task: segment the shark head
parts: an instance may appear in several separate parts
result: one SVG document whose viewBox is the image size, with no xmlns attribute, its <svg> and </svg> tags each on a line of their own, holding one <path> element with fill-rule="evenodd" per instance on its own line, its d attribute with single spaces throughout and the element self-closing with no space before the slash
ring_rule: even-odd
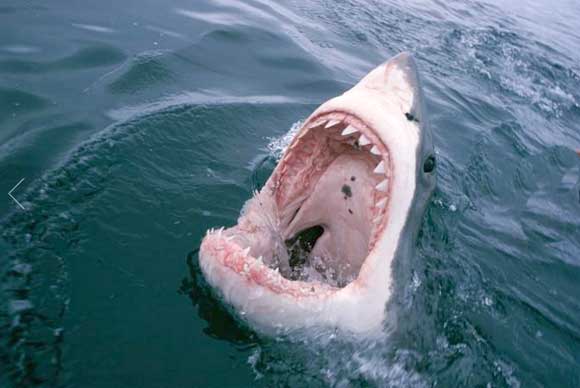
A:
<svg viewBox="0 0 580 388">
<path fill-rule="evenodd" d="M 386 307 L 393 290 L 392 263 L 413 254 L 423 213 L 435 185 L 435 161 L 430 130 L 426 122 L 421 86 L 415 62 L 410 54 L 402 53 L 374 69 L 349 91 L 326 102 L 313 112 L 297 133 L 262 190 L 246 203 L 236 226 L 209 231 L 200 247 L 200 266 L 207 281 L 246 322 L 260 331 L 269 333 L 318 325 L 336 327 L 353 332 L 363 333 L 381 329 Z"/>
</svg>

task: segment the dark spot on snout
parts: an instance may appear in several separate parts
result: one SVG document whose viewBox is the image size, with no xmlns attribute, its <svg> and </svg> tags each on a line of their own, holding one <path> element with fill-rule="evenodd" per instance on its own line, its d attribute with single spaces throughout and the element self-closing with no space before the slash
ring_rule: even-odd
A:
<svg viewBox="0 0 580 388">
<path fill-rule="evenodd" d="M 351 176 L 350 180 L 354 182 L 356 179 L 356 177 L 355 176 Z"/>
<path fill-rule="evenodd" d="M 353 214 L 353 211 L 350 209 L 348 209 L 348 212 L 351 214 Z"/>
<path fill-rule="evenodd" d="M 406 114 L 405 112 L 405 117 L 406 117 L 408 121 L 412 121 L 419 122 L 419 121 L 414 115 L 409 112 L 407 112 Z"/>
<path fill-rule="evenodd" d="M 344 195 L 346 200 L 346 197 L 352 197 L 352 191 L 350 186 L 345 184 L 346 185 L 343 185 L 341 190 Z"/>
</svg>

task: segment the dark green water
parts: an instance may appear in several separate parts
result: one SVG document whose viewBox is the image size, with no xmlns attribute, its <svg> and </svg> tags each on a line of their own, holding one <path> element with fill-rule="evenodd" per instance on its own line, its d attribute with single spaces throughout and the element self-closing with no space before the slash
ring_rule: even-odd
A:
<svg viewBox="0 0 580 388">
<path fill-rule="evenodd" d="M 15 193 L 26 209 L 22 210 L 4 194 L 1 201 L 0 386 L 119 387 L 373 386 L 450 387 L 580 387 L 580 160 L 573 150 L 580 147 L 580 9 L 578 2 L 536 0 L 519 6 L 498 1 L 434 2 L 368 1 L 273 2 L 269 0 L 227 1 L 3 1 L 0 5 L 0 193 L 7 193 L 22 177 L 26 179 Z M 378 63 L 404 49 L 414 52 L 422 74 L 439 159 L 438 188 L 424 220 L 418 255 L 409 263 L 396 263 L 396 294 L 382 339 L 367 342 L 321 332 L 280 339 L 262 338 L 239 324 L 210 296 L 197 267 L 196 248 L 206 228 L 234 224 L 242 204 L 273 170 L 285 134 L 324 100 L 342 92 Z"/>
</svg>

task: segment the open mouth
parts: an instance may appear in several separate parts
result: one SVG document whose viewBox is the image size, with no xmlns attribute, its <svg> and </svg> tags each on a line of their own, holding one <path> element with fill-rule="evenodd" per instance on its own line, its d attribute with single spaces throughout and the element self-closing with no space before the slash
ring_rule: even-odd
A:
<svg viewBox="0 0 580 388">
<path fill-rule="evenodd" d="M 333 111 L 310 118 L 304 125 L 289 147 L 264 189 L 247 203 L 236 226 L 209 234 L 208 249 L 212 249 L 225 265 L 254 281 L 280 292 L 309 293 L 316 288 L 330 290 L 341 288 L 356 280 L 367 257 L 387 224 L 391 184 L 393 177 L 388 148 L 373 129 L 357 116 L 344 112 Z"/>
</svg>

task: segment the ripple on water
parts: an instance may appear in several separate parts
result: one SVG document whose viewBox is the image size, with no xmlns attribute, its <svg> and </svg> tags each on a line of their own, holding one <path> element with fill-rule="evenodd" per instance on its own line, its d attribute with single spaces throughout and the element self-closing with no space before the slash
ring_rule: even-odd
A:
<svg viewBox="0 0 580 388">
<path fill-rule="evenodd" d="M 49 72 L 62 71 L 108 66 L 118 63 L 125 59 L 125 54 L 116 47 L 101 44 L 83 48 L 70 55 L 62 58 L 50 61 L 38 61 L 18 59 L 6 59 L 0 60 L 0 73 L 15 74 L 40 74 Z"/>
<path fill-rule="evenodd" d="M 108 84 L 108 88 L 112 93 L 119 94 L 133 94 L 138 92 L 143 89 L 153 87 L 157 84 L 169 84 L 174 82 L 175 78 L 170 67 L 172 65 L 165 62 L 168 62 L 167 53 L 160 51 L 147 52 L 142 53 L 132 58 L 122 68 L 115 71 L 122 73 Z"/>
<path fill-rule="evenodd" d="M 48 100 L 40 96 L 18 89 L 14 89 L 0 88 L 0 123 L 9 118 L 19 114 L 42 110 L 51 104 Z"/>
<path fill-rule="evenodd" d="M 61 167 L 47 174 L 22 197 L 28 211 L 14 213 L 2 222 L 3 236 L 10 248 L 8 258 L 3 264 L 4 282 L 3 300 L 7 303 L 0 314 L 0 325 L 10 328 L 0 333 L 0 356 L 4 361 L 1 365 L 14 380 L 23 384 L 53 384 L 60 380 L 63 338 L 81 345 L 67 348 L 67 354 L 78 354 L 74 361 L 88 364 L 98 361 L 103 354 L 85 351 L 94 348 L 91 338 L 110 335 L 102 328 L 117 327 L 114 316 L 124 316 L 126 309 L 116 310 L 116 300 L 128 297 L 135 303 L 150 306 L 149 300 L 159 297 L 142 295 L 145 288 L 156 295 L 159 282 L 170 282 L 162 287 L 174 289 L 180 285 L 173 283 L 182 273 L 186 253 L 208 227 L 230 222 L 235 219 L 243 203 L 251 194 L 250 182 L 244 182 L 240 177 L 248 176 L 247 164 L 254 156 L 256 142 L 267 142 L 255 129 L 262 124 L 281 132 L 291 124 L 291 119 L 307 114 L 303 106 L 282 103 L 255 105 L 239 102 L 227 105 L 199 106 L 184 104 L 138 116 L 113 126 L 78 147 Z M 142 250 L 154 252 L 158 243 L 165 239 L 173 240 L 174 252 L 164 252 L 175 257 L 175 264 L 164 267 L 175 275 L 158 279 L 158 271 L 150 263 L 161 258 L 156 254 L 146 258 Z M 219 303 L 208 296 L 198 296 L 193 303 L 207 313 L 200 312 L 219 336 L 232 334 L 227 330 L 221 330 L 223 319 L 216 319 L 215 310 Z M 92 316 L 94 308 L 106 312 L 93 335 L 86 337 L 71 329 L 78 325 L 86 327 L 85 316 Z M 160 220 L 168 213 L 174 213 L 171 222 L 164 226 L 156 222 L 143 222 L 143 212 L 160 212 L 151 218 Z M 157 345 L 163 348 L 169 340 L 185 346 L 182 333 L 174 337 L 166 336 Z M 193 311 L 179 308 L 171 314 L 182 314 L 186 323 Z M 150 249 L 144 247 L 152 234 L 157 236 Z M 69 312 L 71 289 L 75 289 L 75 302 Z M 168 300 L 163 305 L 182 305 Z M 207 176 L 208 165 L 215 175 Z M 73 379 L 82 379 L 78 370 Z M 201 327 L 190 332 L 196 336 Z"/>
</svg>

